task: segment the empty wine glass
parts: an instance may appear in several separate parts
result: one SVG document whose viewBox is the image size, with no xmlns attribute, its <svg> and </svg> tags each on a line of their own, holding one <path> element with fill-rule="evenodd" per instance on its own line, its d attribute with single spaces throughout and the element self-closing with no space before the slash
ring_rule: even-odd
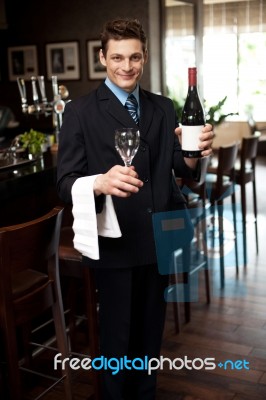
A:
<svg viewBox="0 0 266 400">
<path fill-rule="evenodd" d="M 140 133 L 138 129 L 134 128 L 121 128 L 115 130 L 115 147 L 124 162 L 125 166 L 129 167 L 130 166 L 133 159 L 137 152 L 139 146 L 140 140 Z"/>
</svg>

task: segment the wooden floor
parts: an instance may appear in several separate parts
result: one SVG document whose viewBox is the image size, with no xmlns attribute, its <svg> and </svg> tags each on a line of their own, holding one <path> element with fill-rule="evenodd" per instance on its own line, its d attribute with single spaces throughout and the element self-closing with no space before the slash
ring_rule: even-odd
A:
<svg viewBox="0 0 266 400">
<path fill-rule="evenodd" d="M 163 356 L 171 358 L 183 358 L 187 355 L 190 359 L 211 357 L 215 359 L 216 364 L 230 360 L 246 360 L 250 369 L 232 370 L 218 367 L 211 371 L 201 370 L 188 370 L 184 368 L 179 371 L 170 371 L 166 369 L 159 374 L 157 400 L 266 400 L 266 239 L 266 187 L 265 183 L 266 163 L 266 158 L 259 158 L 257 174 L 259 222 L 259 255 L 256 257 L 254 228 L 252 222 L 248 222 L 248 265 L 245 270 L 241 265 L 238 279 L 236 280 L 235 267 L 225 267 L 226 285 L 224 292 L 219 289 L 219 275 L 212 271 L 214 291 L 210 305 L 206 305 L 202 291 L 200 301 L 191 304 L 192 314 L 191 323 L 182 326 L 181 334 L 175 335 L 171 305 L 169 304 L 162 351 Z M 249 208 L 251 212 L 251 186 L 247 185 Z M 201 282 L 201 288 L 205 287 Z"/>
<path fill-rule="evenodd" d="M 266 400 L 266 239 L 266 176 L 266 161 L 265 157 L 258 160 L 259 167 L 257 172 L 259 221 L 259 256 L 255 251 L 255 239 L 253 223 L 248 223 L 248 255 L 249 261 L 246 270 L 242 265 L 237 279 L 234 266 L 226 266 L 225 290 L 221 291 L 219 287 L 219 275 L 215 272 L 215 267 L 211 270 L 212 280 L 212 297 L 210 306 L 205 303 L 202 277 L 200 277 L 200 294 L 199 301 L 191 304 L 191 321 L 187 324 L 182 323 L 180 334 L 175 334 L 172 309 L 172 304 L 169 302 L 162 351 L 162 356 L 172 359 L 187 357 L 192 360 L 199 358 L 214 358 L 217 366 L 212 370 L 189 370 L 185 368 L 178 370 L 170 370 L 166 368 L 159 372 L 157 400 Z M 87 400 L 91 391 L 89 375 L 75 376 L 73 387 L 76 400 Z M 241 360 L 249 369 L 236 369 L 218 367 L 219 362 L 224 364 L 226 360 L 236 361 Z M 59 386 L 57 389 L 44 398 L 50 400 L 65 399 Z M 248 188 L 248 202 L 251 203 L 251 188 Z M 199 359 L 195 365 L 200 365 Z"/>
</svg>

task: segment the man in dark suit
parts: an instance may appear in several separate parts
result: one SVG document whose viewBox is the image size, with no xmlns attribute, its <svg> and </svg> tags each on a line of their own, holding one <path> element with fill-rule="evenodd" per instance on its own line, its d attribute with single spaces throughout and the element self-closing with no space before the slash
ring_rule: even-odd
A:
<svg viewBox="0 0 266 400">
<path fill-rule="evenodd" d="M 101 212 L 106 195 L 111 195 L 122 235 L 120 238 L 99 237 L 100 260 L 83 257 L 84 264 L 94 268 L 99 292 L 100 344 L 100 353 L 108 358 L 120 358 L 125 356 L 129 359 L 159 357 L 164 324 L 166 304 L 164 300 L 164 291 L 168 284 L 167 276 L 159 275 L 156 263 L 156 255 L 151 215 L 155 212 L 184 208 L 184 200 L 177 187 L 173 186 L 172 169 L 179 176 L 193 177 L 199 170 L 197 159 L 183 159 L 180 146 L 181 134 L 171 99 L 156 95 L 140 88 L 139 84 L 147 58 L 146 37 L 139 21 L 131 19 L 117 19 L 106 24 L 101 36 L 102 46 L 100 53 L 100 61 L 106 67 L 107 79 L 94 91 L 85 96 L 67 104 L 60 136 L 58 158 L 58 192 L 64 201 L 71 203 L 72 199 L 71 192 L 73 184 L 80 178 L 95 175 L 93 187 L 97 212 Z M 109 369 L 102 373 L 102 391 L 104 400 L 150 400 L 155 399 L 156 374 L 147 375 L 147 371 L 138 371 L 125 368 L 116 375 Z M 131 167 L 125 167 L 114 145 L 114 131 L 122 127 L 139 127 L 140 135 L 140 145 Z M 210 125 L 204 127 L 198 143 L 204 157 L 210 155 L 213 135 L 212 128 Z M 136 113 L 139 121 L 134 121 L 125 106 L 128 94 L 133 94 L 137 102 Z"/>
</svg>

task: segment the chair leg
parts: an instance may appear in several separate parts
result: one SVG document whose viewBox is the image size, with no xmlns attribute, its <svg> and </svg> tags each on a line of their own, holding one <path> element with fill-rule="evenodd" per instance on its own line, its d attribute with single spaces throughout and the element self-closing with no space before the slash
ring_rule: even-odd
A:
<svg viewBox="0 0 266 400">
<path fill-rule="evenodd" d="M 247 236 L 246 229 L 246 195 L 245 184 L 244 184 L 242 185 L 241 186 L 241 201 L 242 217 L 243 241 L 243 252 L 244 262 L 244 266 L 247 266 L 247 243 L 246 234 Z"/>
<path fill-rule="evenodd" d="M 21 326 L 22 332 L 21 336 L 22 338 L 23 351 L 25 363 L 25 366 L 29 366 L 32 360 L 32 352 L 30 348 L 30 337 L 31 339 L 32 328 L 30 323 L 24 324 L 26 325 Z"/>
<path fill-rule="evenodd" d="M 238 251 L 238 247 L 237 232 L 237 226 L 236 209 L 236 200 L 235 193 L 234 191 L 231 197 L 232 197 L 232 203 L 233 221 L 234 228 L 235 246 L 235 253 L 236 269 L 236 273 L 238 276 L 239 270 Z"/>
<path fill-rule="evenodd" d="M 255 226 L 256 244 L 256 252 L 258 255 L 259 250 L 258 243 L 258 234 L 257 217 L 257 201 L 256 188 L 256 184 L 255 177 L 254 175 L 253 184 L 253 198 L 254 212 L 255 222 L 254 220 Z M 255 172 L 254 170 L 254 174 L 255 176 Z"/>
<path fill-rule="evenodd" d="M 220 277 L 221 287 L 223 290 L 224 286 L 225 277 L 224 266 L 224 240 L 223 221 L 223 202 L 221 201 L 219 202 L 218 203 L 218 217 L 219 225 L 219 245 L 220 265 Z"/>
<path fill-rule="evenodd" d="M 55 283 L 55 301 L 52 307 L 54 322 L 55 320 L 55 330 L 56 334 L 57 346 L 59 351 L 62 355 L 62 359 L 69 357 L 69 353 L 66 334 L 66 329 L 64 317 L 63 306 L 62 299 L 60 294 L 61 292 Z M 64 383 L 65 395 L 66 400 L 73 400 L 72 389 L 72 384 L 71 371 L 68 363 L 65 363 L 65 369 L 61 372 L 65 377 L 63 383 Z"/>
<path fill-rule="evenodd" d="M 205 280 L 206 299 L 208 305 L 209 303 L 210 305 L 211 300 L 210 291 L 210 286 L 209 269 L 207 265 L 206 266 L 204 270 Z"/>
<path fill-rule="evenodd" d="M 191 260 L 190 255 L 191 247 L 189 244 L 188 246 L 184 246 L 182 254 L 182 259 L 183 277 L 184 281 L 183 285 L 184 289 L 184 299 L 185 319 L 186 323 L 189 323 L 191 318 L 191 302 L 190 289 L 191 291 L 190 282 L 190 262 Z"/>
<path fill-rule="evenodd" d="M 15 325 L 13 322 L 13 318 L 10 317 L 10 315 L 6 315 L 5 321 L 3 321 L 3 327 L 2 325 L 3 333 L 3 338 L 5 345 L 5 353 L 7 365 L 7 372 L 8 388 L 9 400 L 22 400 L 22 394 L 21 380 L 18 362 L 19 362 L 17 344 L 16 332 Z"/>
<path fill-rule="evenodd" d="M 204 268 L 205 281 L 205 285 L 206 295 L 207 304 L 210 304 L 210 286 L 209 269 L 208 254 L 207 235 L 207 228 L 206 219 L 205 204 L 204 206 L 204 210 L 202 222 L 203 240 L 203 246 L 204 256 L 206 259 L 206 264 Z"/>
<path fill-rule="evenodd" d="M 90 347 L 90 351 L 92 359 L 99 356 L 98 326 L 97 304 L 96 297 L 96 289 L 94 275 L 92 270 L 88 267 L 84 265 L 83 270 L 84 283 L 85 291 L 85 299 L 87 312 L 89 333 Z M 98 371 L 92 371 L 92 376 L 94 391 L 94 400 L 101 400 L 100 377 Z"/>
<path fill-rule="evenodd" d="M 189 273 L 185 272 L 184 273 L 184 302 L 185 318 L 185 322 L 188 323 L 190 322 L 191 318 L 191 309 L 190 290 L 190 277 Z"/>
<path fill-rule="evenodd" d="M 174 286 L 175 294 L 175 301 L 172 302 L 173 308 L 174 323 L 175 329 L 175 333 L 178 334 L 179 334 L 181 330 L 180 327 L 180 317 L 179 300 L 177 290 L 177 279 L 176 274 L 171 274 L 170 279 L 171 284 Z"/>
<path fill-rule="evenodd" d="M 215 203 L 211 203 L 211 207 L 213 211 L 212 220 L 212 238 L 211 236 L 212 249 L 216 248 L 215 247 L 215 225 L 216 227 L 215 223 L 216 207 Z"/>
<path fill-rule="evenodd" d="M 69 311 L 69 321 L 68 319 L 69 335 L 70 347 L 71 351 L 75 351 L 76 335 L 76 320 L 77 300 L 78 284 L 77 279 L 73 278 L 71 278 L 70 280 L 69 278 L 67 293 L 66 297 L 65 306 Z"/>
<path fill-rule="evenodd" d="M 207 248 L 207 231 L 206 216 L 204 216 L 203 221 L 203 246 L 204 256 L 206 259 L 206 264 L 204 268 L 205 283 L 205 287 L 206 293 L 207 304 L 210 304 L 211 300 L 210 285 L 210 279 L 209 266 Z"/>
<path fill-rule="evenodd" d="M 180 316 L 179 311 L 179 303 L 176 301 L 175 301 L 171 304 L 173 304 L 174 323 L 175 329 L 175 333 L 178 334 L 180 333 L 180 321 L 179 314 Z"/>
</svg>

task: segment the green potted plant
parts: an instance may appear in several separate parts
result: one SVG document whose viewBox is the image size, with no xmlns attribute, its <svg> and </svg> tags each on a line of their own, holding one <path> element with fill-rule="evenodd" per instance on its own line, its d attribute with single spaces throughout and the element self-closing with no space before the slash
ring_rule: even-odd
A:
<svg viewBox="0 0 266 400">
<path fill-rule="evenodd" d="M 32 154 L 33 158 L 34 157 L 42 155 L 43 151 L 44 144 L 46 143 L 46 135 L 43 133 L 32 129 L 29 130 L 31 131 L 25 132 L 19 136 L 19 140 L 22 145 L 22 148 L 28 151 L 28 154 Z"/>
<path fill-rule="evenodd" d="M 237 113 L 229 113 L 225 114 L 221 111 L 226 101 L 227 97 L 226 95 L 222 100 L 219 101 L 216 105 L 209 107 L 205 107 L 206 123 L 210 123 L 213 127 L 220 125 L 228 116 L 237 115 Z M 181 118 L 183 106 L 185 102 L 185 100 L 184 99 L 182 104 L 177 100 L 176 99 L 172 99 L 178 118 L 179 121 L 181 121 Z"/>
<path fill-rule="evenodd" d="M 225 103 L 227 99 L 227 96 L 226 96 L 215 105 L 206 110 L 206 122 L 211 124 L 214 127 L 220 125 L 228 116 L 237 115 L 239 114 L 237 113 L 230 113 L 224 114 L 222 111 L 223 106 Z"/>
</svg>

